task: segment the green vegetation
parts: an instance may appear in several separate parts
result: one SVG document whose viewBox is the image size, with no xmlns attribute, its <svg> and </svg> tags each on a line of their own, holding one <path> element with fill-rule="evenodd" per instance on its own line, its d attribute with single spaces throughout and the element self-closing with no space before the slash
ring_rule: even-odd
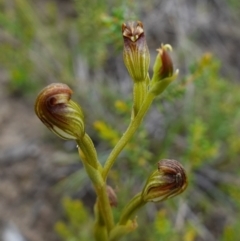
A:
<svg viewBox="0 0 240 241">
<path fill-rule="evenodd" d="M 35 96 L 40 87 L 47 83 L 54 82 L 62 82 L 74 85 L 73 81 L 77 78 L 76 67 L 80 57 L 85 59 L 92 67 L 99 68 L 110 54 L 108 50 L 109 45 L 115 51 L 119 50 L 122 42 L 119 36 L 119 31 L 127 6 L 131 6 L 131 3 L 125 3 L 119 0 L 115 3 L 121 2 L 118 8 L 112 6 L 111 1 L 90 1 L 75 1 L 72 3 L 65 3 L 70 12 L 62 10 L 54 1 L 48 1 L 36 2 L 29 0 L 12 0 L 8 1 L 2 0 L 0 4 L 1 9 L 0 18 L 1 34 L 2 36 L 0 48 L 0 61 L 7 74 L 9 81 L 8 80 L 9 91 L 14 94 L 18 94 L 28 96 Z"/>
<path fill-rule="evenodd" d="M 240 152 L 240 109 L 240 84 L 221 75 L 221 63 L 208 52 L 196 62 L 192 64 L 186 77 L 179 77 L 155 103 L 152 109 L 153 117 L 158 116 L 158 120 L 149 118 L 145 121 L 119 158 L 109 176 L 111 185 L 116 188 L 116 192 L 119 198 L 118 205 L 114 210 L 114 217 L 118 218 L 125 203 L 143 187 L 146 174 L 158 160 L 167 157 L 179 160 L 186 167 L 189 179 L 189 187 L 185 193 L 172 201 L 156 206 L 152 204 L 138 214 L 137 220 L 140 228 L 124 240 L 152 241 L 156 240 L 167 241 L 181 241 L 210 240 L 214 235 L 216 240 L 226 241 L 237 240 L 240 224 L 238 219 L 240 204 L 239 186 L 240 182 L 239 156 Z M 111 52 L 118 54 L 121 49 L 122 41 L 119 30 L 128 8 L 135 4 L 118 0 L 120 8 L 111 7 L 111 1 L 92 1 L 90 6 L 88 1 L 76 1 L 72 3 L 69 14 L 59 10 L 55 2 L 47 1 L 38 8 L 33 1 L 22 0 L 10 1 L 1 0 L 0 5 L 1 9 L 0 18 L 1 31 L 0 60 L 3 70 L 7 73 L 9 93 L 33 97 L 45 83 L 62 82 L 77 87 L 77 76 L 74 65 L 80 56 L 88 63 L 91 69 L 101 69 Z M 99 91 L 98 96 L 101 103 L 100 114 L 86 113 L 88 107 L 84 110 L 90 121 L 88 128 L 97 145 L 100 161 L 104 159 L 120 137 L 131 113 L 131 96 L 120 93 L 114 83 L 106 85 L 102 83 L 92 83 Z M 92 240 L 91 228 L 94 221 L 91 212 L 78 200 L 62 199 L 66 218 L 56 223 L 55 230 L 63 241 Z M 64 181 L 74 186 L 69 192 L 75 193 L 74 187 L 79 187 L 86 181 L 85 174 L 80 170 Z M 79 98 L 83 100 L 93 93 L 90 81 Z M 86 106 L 92 108 L 96 105 L 96 99 L 92 98 Z M 231 6 L 237 6 L 238 1 L 230 0 Z M 216 231 L 215 225 L 220 226 Z"/>
<path fill-rule="evenodd" d="M 187 169 L 189 177 L 189 186 L 186 193 L 175 199 L 160 206 L 154 221 L 148 212 L 156 212 L 156 207 L 149 207 L 148 211 L 142 210 L 138 216 L 139 230 L 130 235 L 131 240 L 155 240 L 159 239 L 163 240 L 194 241 L 198 236 L 205 240 L 212 236 L 208 232 L 214 225 L 210 221 L 220 208 L 221 212 L 217 218 L 225 217 L 222 228 L 222 240 L 226 240 L 235 235 L 235 231 L 239 226 L 238 218 L 234 211 L 239 212 L 240 197 L 238 190 L 239 176 L 238 161 L 240 138 L 238 118 L 240 114 L 238 107 L 240 103 L 240 98 L 238 94 L 240 90 L 240 86 L 225 79 L 219 74 L 220 64 L 208 52 L 196 63 L 191 66 L 191 73 L 186 77 L 177 81 L 156 101 L 154 108 L 161 116 L 161 128 L 165 135 L 155 136 L 144 127 L 140 128 L 116 163 L 110 175 L 111 182 L 118 188 L 119 204 L 114 213 L 117 218 L 126 200 L 141 189 L 146 173 L 155 162 L 167 156 L 180 160 Z M 105 156 L 108 149 L 115 144 L 120 135 L 120 130 L 109 126 L 106 119 L 94 122 L 94 127 L 99 136 L 99 142 L 105 141 L 106 146 L 100 155 Z M 115 108 L 115 119 L 116 127 L 127 121 L 130 111 L 128 100 L 111 99 L 111 102 Z M 176 224 L 176 215 L 181 213 L 185 211 L 183 220 Z"/>
</svg>

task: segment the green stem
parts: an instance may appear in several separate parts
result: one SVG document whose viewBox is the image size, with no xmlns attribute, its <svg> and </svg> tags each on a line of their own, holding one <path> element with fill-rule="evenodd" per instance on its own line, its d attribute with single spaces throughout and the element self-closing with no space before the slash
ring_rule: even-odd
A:
<svg viewBox="0 0 240 241">
<path fill-rule="evenodd" d="M 118 240 L 129 233 L 134 231 L 137 227 L 137 224 L 136 219 L 131 220 L 132 215 L 146 203 L 142 200 L 142 196 L 141 193 L 139 193 L 134 197 L 130 200 L 130 201 L 125 207 L 122 212 L 121 215 L 119 223 L 115 226 L 113 230 L 111 231 L 109 239 L 111 241 L 116 241 Z"/>
<path fill-rule="evenodd" d="M 109 200 L 107 193 L 106 187 L 106 183 L 104 181 L 100 171 L 96 169 L 95 169 L 90 165 L 88 164 L 86 160 L 83 160 L 83 164 L 87 173 L 93 184 L 98 198 L 99 205 L 99 209 L 104 220 L 104 222 L 107 228 L 108 234 L 114 226 L 114 222 L 113 215 Z"/>
<path fill-rule="evenodd" d="M 146 96 L 147 92 L 147 82 L 145 81 L 137 81 L 139 82 L 135 82 L 133 88 L 133 109 L 132 118 L 134 118 L 137 114 L 140 109 L 141 106 Z"/>
<path fill-rule="evenodd" d="M 132 198 L 128 204 L 126 205 L 121 214 L 120 220 L 119 221 L 119 225 L 125 225 L 132 215 L 139 209 L 144 205 L 147 203 L 142 200 L 141 192 L 140 192 Z"/>
<path fill-rule="evenodd" d="M 124 236 L 131 232 L 134 232 L 132 231 L 136 230 L 137 226 L 138 226 L 136 220 L 131 220 L 124 225 L 119 225 L 119 224 L 115 226 L 113 230 L 111 232 L 109 237 L 109 241 L 117 241 L 123 237 Z"/>
<path fill-rule="evenodd" d="M 97 154 L 96 150 L 93 143 L 91 139 L 86 132 L 84 136 L 82 139 L 78 140 L 77 139 L 77 143 L 81 150 L 84 156 L 82 159 L 86 159 L 89 165 L 96 169 L 100 169 L 102 168 L 100 162 L 98 161 Z"/>
<path fill-rule="evenodd" d="M 84 138 L 80 140 L 77 140 L 79 154 L 83 162 L 85 169 L 95 188 L 99 202 L 99 209 L 104 220 L 108 233 L 114 226 L 114 221 L 111 207 L 109 201 L 108 194 L 107 196 L 106 184 L 101 174 L 102 170 L 102 167 L 98 161 L 97 156 L 97 154 L 91 139 L 86 133 L 84 137 Z"/>
<path fill-rule="evenodd" d="M 95 220 L 94 227 L 94 233 L 95 241 L 108 241 L 108 236 L 107 231 L 102 214 L 99 209 L 100 209 L 98 199 L 94 207 Z"/>
<path fill-rule="evenodd" d="M 129 141 L 134 134 L 141 123 L 142 120 L 150 106 L 155 96 L 153 93 L 149 92 L 148 93 L 138 113 L 134 119 L 132 120 L 131 121 L 127 129 L 118 142 L 110 154 L 104 166 L 102 174 L 105 181 L 107 178 L 108 174 L 116 159 L 120 153 Z"/>
<path fill-rule="evenodd" d="M 106 185 L 104 182 L 104 185 L 100 185 L 94 188 L 96 188 L 97 195 L 99 199 L 99 205 L 101 214 L 104 220 L 104 222 L 107 228 L 108 234 L 112 230 L 114 226 L 114 222 L 113 215 L 109 200 L 106 189 Z"/>
</svg>

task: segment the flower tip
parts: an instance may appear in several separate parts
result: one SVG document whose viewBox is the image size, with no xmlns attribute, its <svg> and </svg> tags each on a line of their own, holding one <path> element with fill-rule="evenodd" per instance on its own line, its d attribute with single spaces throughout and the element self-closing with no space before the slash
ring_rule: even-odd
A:
<svg viewBox="0 0 240 241">
<path fill-rule="evenodd" d="M 138 21 L 129 21 L 127 22 L 122 24 L 122 33 L 123 37 L 130 39 L 132 42 L 136 42 L 143 33 L 144 33 L 143 26 L 142 22 Z"/>
<path fill-rule="evenodd" d="M 166 50 L 166 51 L 170 51 L 170 53 L 173 49 L 171 45 L 169 44 L 164 44 L 166 45 L 162 44 L 162 48 Z"/>
<path fill-rule="evenodd" d="M 144 33 L 143 25 L 142 22 L 138 21 L 128 21 L 130 22 L 123 23 L 122 26 L 122 32 L 124 44 L 123 53 L 123 57 L 125 65 L 130 75 L 134 82 L 143 81 L 146 79 L 150 62 L 150 56 L 147 45 Z"/>
<path fill-rule="evenodd" d="M 164 53 L 165 52 L 172 52 L 173 50 L 172 46 L 169 44 L 164 44 L 166 45 L 162 44 L 161 43 L 161 47 L 157 48 L 156 50 L 160 55 L 161 57 Z"/>
</svg>

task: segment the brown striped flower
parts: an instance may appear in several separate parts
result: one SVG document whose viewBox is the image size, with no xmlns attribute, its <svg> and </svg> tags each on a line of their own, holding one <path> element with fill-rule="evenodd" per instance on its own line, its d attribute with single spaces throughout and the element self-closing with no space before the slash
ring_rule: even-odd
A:
<svg viewBox="0 0 240 241">
<path fill-rule="evenodd" d="M 181 164 L 177 161 L 168 159 L 164 159 L 164 160 L 158 162 L 158 170 L 154 171 L 150 176 L 142 192 L 142 199 L 146 202 L 158 202 L 175 196 L 181 193 L 186 189 L 187 185 L 187 177 L 184 169 Z"/>
<path fill-rule="evenodd" d="M 160 45 L 162 46 L 158 49 L 157 48 L 158 53 L 153 68 L 153 76 L 150 85 L 150 91 L 156 95 L 158 95 L 164 91 L 171 82 L 175 80 L 178 75 L 178 71 L 177 69 L 174 73 L 173 63 L 168 51 L 172 51 L 172 47 L 168 44 L 164 45 Z"/>
<path fill-rule="evenodd" d="M 161 48 L 157 49 L 158 53 L 153 69 L 154 73 L 155 76 L 156 74 L 159 80 L 167 78 L 172 76 L 173 74 L 173 63 L 171 58 L 168 52 L 171 51 L 172 51 L 172 47 L 168 44 L 164 45 L 162 45 Z"/>
<path fill-rule="evenodd" d="M 148 72 L 150 60 L 150 56 L 143 29 L 143 24 L 139 21 L 130 21 L 128 22 L 123 24 L 122 27 L 122 33 L 124 42 L 123 57 L 125 65 L 133 81 L 143 81 L 146 79 Z"/>
<path fill-rule="evenodd" d="M 85 133 L 84 126 L 84 118 L 82 110 L 80 106 L 76 103 L 71 100 L 72 91 L 67 85 L 59 83 L 55 83 L 49 85 L 42 90 L 39 94 L 36 100 L 35 105 L 35 113 L 44 124 L 53 132 L 60 137 L 67 140 L 72 140 L 81 139 Z"/>
</svg>

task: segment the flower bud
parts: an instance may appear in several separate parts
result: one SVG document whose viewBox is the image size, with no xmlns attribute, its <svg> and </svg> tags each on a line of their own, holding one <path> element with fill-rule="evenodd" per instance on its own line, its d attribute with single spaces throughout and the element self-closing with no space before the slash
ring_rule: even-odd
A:
<svg viewBox="0 0 240 241">
<path fill-rule="evenodd" d="M 172 51 L 172 47 L 168 44 L 164 45 L 162 45 L 161 48 L 157 49 L 158 53 L 153 68 L 153 76 L 152 78 L 150 91 L 154 92 L 157 95 L 164 91 L 167 86 L 174 80 L 175 80 L 178 74 L 178 69 L 174 74 L 173 67 L 173 63 L 168 51 Z"/>
<path fill-rule="evenodd" d="M 158 162 L 158 170 L 154 171 L 149 178 L 142 192 L 142 199 L 146 202 L 158 202 L 175 196 L 181 193 L 186 189 L 187 185 L 187 179 L 186 174 L 184 169 L 180 163 L 174 160 L 165 159 L 163 160 Z"/>
<path fill-rule="evenodd" d="M 170 77 L 173 75 L 173 63 L 168 51 L 172 51 L 172 47 L 170 45 L 166 44 L 167 45 L 162 45 L 161 48 L 157 49 L 158 53 L 153 69 L 154 73 L 158 79 L 159 80 Z"/>
<path fill-rule="evenodd" d="M 115 192 L 111 186 L 107 185 L 106 188 L 107 193 L 109 200 L 110 206 L 113 207 L 117 207 L 118 202 L 116 193 Z"/>
<path fill-rule="evenodd" d="M 129 21 L 131 22 L 124 23 L 122 26 L 122 32 L 124 43 L 123 57 L 125 65 L 133 81 L 143 81 L 146 79 L 148 72 L 150 60 L 150 56 L 143 29 L 143 25 L 140 21 L 134 22 L 136 21 Z"/>
<path fill-rule="evenodd" d="M 53 132 L 60 137 L 66 140 L 73 140 L 80 139 L 84 136 L 85 132 L 84 127 L 84 118 L 82 110 L 80 106 L 76 103 L 71 100 L 72 91 L 67 85 L 59 83 L 55 83 L 49 85 L 42 90 L 39 94 L 36 100 L 35 105 L 35 113 L 44 124 Z"/>
</svg>

